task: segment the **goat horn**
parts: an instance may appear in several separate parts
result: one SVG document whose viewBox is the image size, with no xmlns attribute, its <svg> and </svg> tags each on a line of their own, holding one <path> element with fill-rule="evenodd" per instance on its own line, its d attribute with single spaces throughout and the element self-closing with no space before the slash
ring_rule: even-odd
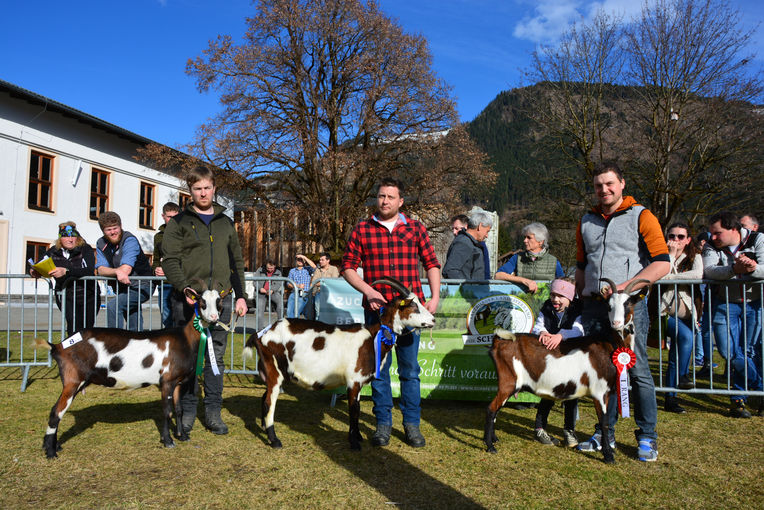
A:
<svg viewBox="0 0 764 510">
<path fill-rule="evenodd" d="M 600 281 L 602 281 L 609 285 L 612 293 L 616 293 L 617 291 L 617 287 L 615 283 L 610 279 L 606 278 L 600 278 Z"/>
<path fill-rule="evenodd" d="M 379 284 L 384 284 L 388 285 L 399 292 L 402 295 L 406 296 L 411 294 L 411 290 L 407 288 L 400 282 L 390 277 L 385 277 L 371 283 L 372 286 Z"/>
<path fill-rule="evenodd" d="M 624 291 L 627 295 L 631 293 L 631 289 L 636 285 L 640 283 L 647 283 L 649 287 L 650 283 L 651 284 L 650 280 L 646 279 L 640 279 L 632 281 L 628 284 Z"/>
</svg>

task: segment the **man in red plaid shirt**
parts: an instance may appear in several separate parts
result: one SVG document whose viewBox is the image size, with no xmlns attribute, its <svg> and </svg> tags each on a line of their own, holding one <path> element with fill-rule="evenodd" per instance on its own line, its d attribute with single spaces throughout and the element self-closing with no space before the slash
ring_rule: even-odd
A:
<svg viewBox="0 0 764 510">
<path fill-rule="evenodd" d="M 396 292 L 388 286 L 382 286 L 377 291 L 369 283 L 389 275 L 413 290 L 424 304 L 424 299 L 417 265 L 421 262 L 427 273 L 432 299 L 423 305 L 434 315 L 438 304 L 440 287 L 440 266 L 425 228 L 421 223 L 406 216 L 398 211 L 403 204 L 403 184 L 396 179 L 385 178 L 380 183 L 377 195 L 377 211 L 371 218 L 361 221 L 353 230 L 348 241 L 342 261 L 342 273 L 347 282 L 364 295 L 364 302 L 366 325 L 379 322 L 379 309 L 396 296 Z M 395 345 L 400 383 L 400 404 L 407 443 L 414 447 L 423 447 L 426 442 L 419 429 L 420 417 L 420 388 L 418 356 L 419 330 L 400 335 Z M 393 402 L 389 370 L 393 356 L 388 356 L 380 371 L 380 379 L 375 379 L 372 383 L 373 412 L 377 421 L 376 431 L 372 438 L 373 446 L 385 446 L 389 443 L 392 427 L 392 412 Z M 363 278 L 356 272 L 360 265 L 363 269 Z"/>
</svg>

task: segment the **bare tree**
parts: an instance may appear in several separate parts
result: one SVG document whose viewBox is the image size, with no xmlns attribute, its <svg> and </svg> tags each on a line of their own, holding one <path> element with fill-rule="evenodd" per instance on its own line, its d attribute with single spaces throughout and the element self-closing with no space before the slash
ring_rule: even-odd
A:
<svg viewBox="0 0 764 510">
<path fill-rule="evenodd" d="M 622 26 L 619 18 L 610 16 L 601 11 L 589 22 L 584 22 L 574 25 L 562 35 L 558 44 L 554 46 L 542 46 L 534 52 L 531 66 L 526 74 L 528 79 L 542 85 L 541 94 L 532 103 L 531 118 L 538 123 L 553 142 L 552 150 L 561 152 L 573 167 L 573 172 L 561 184 L 574 191 L 579 200 L 583 200 L 588 189 L 588 181 L 596 164 L 605 159 L 605 136 L 612 123 L 612 112 L 606 104 L 606 97 L 611 95 L 612 84 L 620 81 L 622 66 L 622 55 L 619 42 L 622 35 Z M 558 179 L 562 176 L 558 173 L 554 175 Z"/>
<path fill-rule="evenodd" d="M 715 199 L 746 183 L 753 167 L 761 170 L 761 157 L 757 153 L 762 137 L 762 124 L 751 103 L 762 98 L 761 74 L 752 68 L 753 56 L 746 52 L 754 32 L 742 30 L 740 15 L 726 0 L 657 0 L 644 6 L 640 17 L 627 27 L 624 47 L 628 60 L 626 82 L 635 86 L 636 98 L 631 104 L 630 117 L 636 120 L 638 127 L 629 138 L 634 141 L 631 154 L 634 164 L 629 175 L 640 189 L 661 222 L 666 225 L 680 212 L 691 219 L 712 209 Z"/>
<path fill-rule="evenodd" d="M 247 185 L 259 199 L 275 208 L 297 208 L 310 216 L 317 228 L 306 234 L 329 249 L 341 249 L 351 228 L 363 214 L 378 177 L 388 174 L 406 178 L 412 188 L 406 199 L 411 209 L 437 198 L 443 207 L 455 206 L 461 190 L 471 184 L 491 182 L 492 173 L 485 167 L 485 159 L 459 125 L 450 88 L 433 73 L 427 42 L 422 36 L 406 34 L 397 23 L 384 15 L 374 1 L 348 0 L 260 0 L 253 17 L 247 19 L 247 30 L 241 45 L 228 36 L 218 36 L 200 56 L 188 62 L 187 73 L 196 79 L 199 91 L 219 93 L 223 111 L 198 129 L 196 141 L 185 149 L 201 159 L 243 177 L 238 186 Z"/>
</svg>

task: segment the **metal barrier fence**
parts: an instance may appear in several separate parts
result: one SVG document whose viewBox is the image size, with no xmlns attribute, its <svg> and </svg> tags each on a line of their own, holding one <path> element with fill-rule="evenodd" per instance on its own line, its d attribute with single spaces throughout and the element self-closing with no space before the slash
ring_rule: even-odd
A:
<svg viewBox="0 0 764 510">
<path fill-rule="evenodd" d="M 697 324 L 690 319 L 688 328 L 691 332 L 690 347 L 676 320 L 672 332 L 658 317 L 658 308 L 648 310 L 654 321 L 653 335 L 660 340 L 669 339 L 677 348 L 651 350 L 657 374 L 656 391 L 663 392 L 739 395 L 764 395 L 764 391 L 755 389 L 752 376 L 755 371 L 760 379 L 764 369 L 761 352 L 764 339 L 762 324 L 762 304 L 764 300 L 764 282 L 744 284 L 744 290 L 753 294 L 750 303 L 730 303 L 730 286 L 742 286 L 740 281 L 681 280 L 656 282 L 651 291 L 657 297 L 669 291 L 687 290 L 692 299 L 691 312 L 702 318 Z M 88 277 L 76 281 L 75 285 L 87 286 L 90 280 L 98 284 L 82 303 L 60 300 L 58 307 L 55 290 L 43 279 L 35 280 L 27 275 L 0 275 L 0 288 L 6 288 L 0 296 L 0 367 L 18 367 L 23 371 L 21 389 L 25 391 L 30 367 L 52 365 L 49 353 L 41 354 L 34 349 L 34 339 L 39 336 L 53 343 L 59 342 L 67 336 L 67 305 L 75 308 L 72 316 L 75 321 L 79 309 L 93 305 L 96 327 L 106 327 L 108 305 L 128 296 L 111 293 L 104 277 Z M 226 374 L 257 374 L 256 362 L 244 362 L 241 353 L 247 338 L 286 313 L 284 305 L 261 312 L 256 295 L 257 282 L 268 281 L 281 284 L 281 295 L 276 298 L 284 301 L 284 288 L 296 282 L 284 277 L 256 277 L 248 272 L 245 283 L 250 300 L 249 314 L 235 320 L 226 354 Z M 449 294 L 449 288 L 469 289 L 468 294 L 476 297 L 458 309 L 446 308 L 443 298 L 436 318 L 436 329 L 454 331 L 463 326 L 475 302 L 493 294 L 488 288 L 504 285 L 509 289 L 507 282 L 466 282 L 455 280 L 443 280 L 440 296 Z M 164 277 L 137 277 L 130 279 L 140 282 L 140 291 L 148 293 L 148 298 L 140 305 L 144 329 L 160 329 L 165 292 Z M 314 302 L 320 319 L 346 322 L 348 317 L 362 317 L 355 308 L 360 307 L 360 299 L 333 299 L 326 295 Z M 714 372 L 712 363 L 707 373 L 694 365 L 695 353 L 701 351 L 722 353 L 720 366 Z M 671 381 L 667 381 L 669 353 L 673 356 L 673 364 L 678 367 L 688 366 L 686 377 L 682 379 L 682 370 L 675 370 Z M 124 327 L 135 327 L 135 315 L 126 314 Z M 734 386 L 736 373 L 740 373 L 744 383 Z M 518 297 L 533 301 L 532 296 L 519 292 Z M 297 314 L 299 303 L 295 299 L 293 314 Z M 696 298 L 704 298 L 702 305 L 695 306 Z M 538 310 L 538 301 L 532 306 L 535 315 Z M 691 360 L 685 360 L 689 346 Z M 321 313 L 321 307 L 326 308 L 326 314 Z M 739 347 L 734 341 L 740 337 Z"/>
<path fill-rule="evenodd" d="M 52 343 L 58 343 L 67 337 L 68 319 L 74 324 L 81 325 L 82 317 L 90 313 L 94 316 L 93 327 L 108 327 L 114 323 L 127 329 L 136 329 L 135 320 L 139 321 L 143 329 L 162 329 L 162 311 L 166 290 L 164 277 L 130 277 L 131 282 L 138 282 L 137 289 L 130 289 L 126 292 L 112 291 L 107 282 L 115 278 L 93 277 L 81 278 L 72 282 L 70 302 L 59 297 L 50 280 L 33 278 L 27 275 L 0 274 L 0 286 L 4 291 L 0 296 L 0 368 L 17 367 L 22 370 L 21 392 L 26 390 L 30 368 L 37 366 L 52 366 L 52 359 L 49 352 L 37 351 L 34 347 L 35 338 L 39 337 Z M 248 336 L 284 315 L 285 311 L 282 307 L 259 314 L 256 299 L 248 301 L 249 311 L 244 317 L 238 317 L 233 320 L 226 355 L 226 374 L 256 374 L 256 363 L 246 363 L 240 356 Z M 280 282 L 283 286 L 296 284 L 291 279 L 283 277 L 264 278 L 247 275 L 245 285 L 254 288 L 257 281 Z M 124 316 L 117 305 L 121 298 L 125 300 Z M 120 315 L 109 320 L 108 313 L 114 313 Z M 235 297 L 230 295 L 232 311 Z M 138 314 L 135 309 L 140 300 L 140 310 Z"/>
</svg>

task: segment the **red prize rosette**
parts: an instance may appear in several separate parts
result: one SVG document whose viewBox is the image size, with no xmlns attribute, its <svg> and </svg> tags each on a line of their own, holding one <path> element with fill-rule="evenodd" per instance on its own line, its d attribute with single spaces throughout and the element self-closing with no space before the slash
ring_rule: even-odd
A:
<svg viewBox="0 0 764 510">
<path fill-rule="evenodd" d="M 619 381 L 618 394 L 619 410 L 622 417 L 629 417 L 629 402 L 627 370 L 633 367 L 636 363 L 636 355 L 632 350 L 626 347 L 620 347 L 612 353 L 612 361 L 616 367 Z"/>
</svg>

